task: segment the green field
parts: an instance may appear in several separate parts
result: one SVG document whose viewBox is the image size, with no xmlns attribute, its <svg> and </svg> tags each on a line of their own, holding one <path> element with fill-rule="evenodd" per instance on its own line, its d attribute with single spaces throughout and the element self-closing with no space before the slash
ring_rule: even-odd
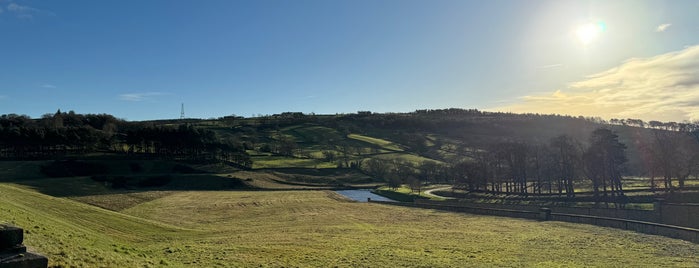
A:
<svg viewBox="0 0 699 268">
<path fill-rule="evenodd" d="M 421 199 L 442 200 L 446 198 L 435 195 L 430 195 L 425 192 L 434 189 L 447 187 L 447 185 L 432 185 L 420 188 L 420 192 L 416 192 L 412 190 L 409 186 L 405 185 L 401 185 L 400 187 L 394 189 L 387 186 L 382 186 L 373 191 L 375 193 L 391 199 L 400 201 L 405 202 L 413 202 L 414 199 Z"/>
<path fill-rule="evenodd" d="M 25 243 L 33 250 L 49 256 L 50 265 L 70 267 L 140 267 L 181 266 L 213 267 L 218 266 L 307 267 L 463 267 L 474 266 L 507 267 L 613 266 L 622 267 L 699 266 L 699 246 L 684 241 L 594 226 L 463 214 L 372 204 L 350 202 L 329 191 L 178 191 L 122 193 L 100 193 L 102 204 L 106 209 L 76 201 L 97 198 L 89 195 L 56 197 L 39 193 L 31 186 L 2 183 L 0 187 L 0 219 L 23 227 L 26 231 Z M 129 206 L 122 206 L 120 200 L 130 200 Z"/>
<path fill-rule="evenodd" d="M 439 163 L 439 161 L 438 161 L 424 157 L 412 154 L 404 153 L 387 153 L 389 154 L 384 154 L 378 155 L 374 158 L 376 158 L 387 161 L 396 160 L 407 162 L 413 165 L 413 166 L 417 166 L 426 161 L 436 162 Z"/>
<path fill-rule="evenodd" d="M 288 157 L 282 156 L 269 155 L 265 156 L 256 156 L 252 157 L 253 161 L 253 169 L 276 168 L 285 168 L 289 167 L 302 168 L 336 168 L 337 166 L 335 163 L 325 162 L 319 159 L 297 158 Z"/>
<path fill-rule="evenodd" d="M 392 142 L 377 138 L 355 134 L 350 134 L 346 137 L 353 139 L 365 142 L 373 145 L 378 146 L 386 150 L 393 151 L 403 151 L 398 145 Z"/>
</svg>

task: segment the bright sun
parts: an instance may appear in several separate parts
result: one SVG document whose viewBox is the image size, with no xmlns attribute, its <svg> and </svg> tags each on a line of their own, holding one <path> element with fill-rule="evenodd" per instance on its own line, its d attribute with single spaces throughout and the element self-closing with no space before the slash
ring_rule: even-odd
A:
<svg viewBox="0 0 699 268">
<path fill-rule="evenodd" d="M 588 23 L 578 26 L 575 32 L 576 36 L 581 43 L 585 46 L 587 46 L 596 40 L 601 33 L 605 30 L 605 26 L 603 22 L 598 22 L 596 23 Z"/>
</svg>

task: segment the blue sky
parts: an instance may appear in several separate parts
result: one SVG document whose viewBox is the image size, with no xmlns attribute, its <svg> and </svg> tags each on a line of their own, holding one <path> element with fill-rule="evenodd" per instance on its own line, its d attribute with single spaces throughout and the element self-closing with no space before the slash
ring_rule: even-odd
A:
<svg viewBox="0 0 699 268">
<path fill-rule="evenodd" d="M 699 63 L 699 9 L 699 1 L 368 1 L 52 1 L 0 0 L 0 114 L 15 113 L 38 117 L 58 109 L 87 113 L 107 113 L 131 120 L 178 118 L 182 102 L 188 117 L 205 118 L 234 114 L 246 116 L 294 111 L 322 114 L 346 113 L 367 110 L 379 112 L 403 112 L 428 108 L 470 108 L 518 112 L 533 112 L 682 121 L 699 119 Z M 579 32 L 586 25 L 605 25 L 602 29 L 581 38 Z"/>
</svg>

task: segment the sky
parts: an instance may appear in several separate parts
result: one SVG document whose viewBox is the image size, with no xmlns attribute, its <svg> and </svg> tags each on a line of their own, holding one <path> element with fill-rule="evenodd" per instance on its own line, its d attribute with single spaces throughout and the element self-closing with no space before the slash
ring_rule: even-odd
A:
<svg viewBox="0 0 699 268">
<path fill-rule="evenodd" d="M 452 1 L 397 0 L 191 1 L 79 1 L 0 0 L 0 114 L 24 114 L 35 117 L 60 110 L 81 113 L 106 113 L 130 120 L 179 118 L 182 102 L 188 118 L 212 118 L 230 115 L 251 116 L 289 111 L 322 114 L 350 113 L 358 111 L 389 112 L 409 112 L 417 109 L 472 108 L 490 111 L 545 113 L 669 121 L 699 120 L 699 1 L 586 1 L 544 0 Z"/>
</svg>

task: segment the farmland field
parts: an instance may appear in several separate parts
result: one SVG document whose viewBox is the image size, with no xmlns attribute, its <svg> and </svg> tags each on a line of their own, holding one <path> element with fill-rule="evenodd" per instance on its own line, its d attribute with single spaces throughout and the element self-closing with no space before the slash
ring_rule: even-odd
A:
<svg viewBox="0 0 699 268">
<path fill-rule="evenodd" d="M 126 198 L 122 195 L 102 195 L 102 208 L 76 201 L 75 197 L 54 197 L 37 192 L 31 187 L 5 183 L 0 185 L 0 218 L 26 228 L 25 244 L 49 257 L 51 265 L 95 267 L 180 266 L 351 266 L 374 267 L 399 266 L 445 267 L 466 266 L 623 266 L 627 267 L 698 266 L 699 246 L 684 241 L 606 228 L 558 222 L 540 222 L 528 220 L 462 214 L 371 204 L 350 202 L 330 191 L 169 191 L 165 193 L 142 192 L 136 195 L 144 198 Z M 119 200 L 130 202 L 128 206 L 119 205 Z M 79 197 L 88 200 L 90 196 Z"/>
</svg>

